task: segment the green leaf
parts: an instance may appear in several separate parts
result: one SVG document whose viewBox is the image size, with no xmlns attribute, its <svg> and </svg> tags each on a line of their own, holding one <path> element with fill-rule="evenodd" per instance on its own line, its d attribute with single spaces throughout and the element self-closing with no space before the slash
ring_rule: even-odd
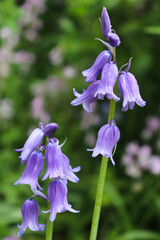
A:
<svg viewBox="0 0 160 240">
<path fill-rule="evenodd" d="M 145 32 L 151 34 L 160 35 L 160 26 L 147 26 L 149 27 L 145 27 L 144 30 Z"/>
<path fill-rule="evenodd" d="M 116 240 L 159 240 L 160 238 L 160 234 L 154 233 L 149 231 L 141 230 L 134 230 L 136 231 L 131 231 L 126 233 L 120 237 L 116 238 Z"/>
</svg>

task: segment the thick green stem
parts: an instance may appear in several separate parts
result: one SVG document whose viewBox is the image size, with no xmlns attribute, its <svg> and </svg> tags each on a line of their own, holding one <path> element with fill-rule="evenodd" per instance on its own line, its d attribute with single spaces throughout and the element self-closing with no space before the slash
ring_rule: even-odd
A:
<svg viewBox="0 0 160 240">
<path fill-rule="evenodd" d="M 55 222 L 50 222 L 50 213 L 48 213 L 48 216 L 46 230 L 46 235 L 45 240 L 52 240 L 53 228 L 53 223 Z"/>
<path fill-rule="evenodd" d="M 96 195 L 95 202 L 94 210 L 92 220 L 91 230 L 90 235 L 90 240 L 96 240 L 97 238 L 98 228 L 100 215 L 101 207 L 102 203 L 104 186 L 106 173 L 107 169 L 107 167 L 109 159 L 103 156 L 102 158 L 100 170 L 98 183 Z M 116 103 L 112 98 L 110 101 L 110 107 L 109 111 L 108 120 L 114 119 Z M 118 81 L 116 81 L 114 88 L 114 92 L 116 93 L 117 91 Z M 115 55 L 116 57 L 116 52 L 114 47 L 113 49 L 114 57 Z M 115 61 L 115 57 L 114 58 Z"/>
</svg>

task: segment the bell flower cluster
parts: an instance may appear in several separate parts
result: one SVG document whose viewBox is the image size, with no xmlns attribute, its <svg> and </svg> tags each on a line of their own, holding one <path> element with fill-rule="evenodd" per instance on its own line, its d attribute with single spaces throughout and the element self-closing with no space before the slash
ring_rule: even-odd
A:
<svg viewBox="0 0 160 240">
<path fill-rule="evenodd" d="M 34 195 L 23 203 L 21 210 L 23 219 L 22 225 L 17 225 L 20 229 L 18 235 L 20 237 L 22 236 L 27 227 L 33 231 L 45 231 L 45 224 L 38 224 L 38 217 L 40 209 L 38 202 L 33 198 L 37 196 L 42 198 L 45 200 L 50 202 L 50 209 L 47 211 L 42 211 L 44 214 L 50 212 L 50 221 L 52 222 L 55 220 L 57 213 L 68 211 L 76 213 L 80 211 L 78 211 L 73 209 L 71 205 L 68 203 L 67 196 L 68 189 L 67 188 L 67 180 L 76 183 L 80 180 L 74 173 L 80 171 L 80 166 L 73 169 L 70 164 L 70 161 L 67 156 L 63 153 L 61 149 L 64 144 L 60 145 L 58 139 L 52 137 L 58 129 L 58 124 L 52 123 L 45 125 L 40 122 L 39 127 L 32 132 L 24 145 L 24 147 L 20 149 L 16 149 L 15 151 L 20 151 L 21 153 L 19 158 L 21 159 L 21 164 L 26 164 L 25 170 L 19 180 L 16 181 L 14 185 L 21 184 L 29 184 Z M 50 179 L 47 194 L 48 192 L 48 197 L 41 191 L 45 190 L 40 186 L 39 181 L 39 176 L 43 169 L 45 158 L 46 162 L 47 168 L 42 180 Z M 46 146 L 41 144 L 42 138 L 47 137 L 47 142 Z"/>
<path fill-rule="evenodd" d="M 135 103 L 140 106 L 144 107 L 146 103 L 142 98 L 140 94 L 139 87 L 136 79 L 134 75 L 129 72 L 131 65 L 131 58 L 128 63 L 124 65 L 118 70 L 116 62 L 116 58 L 114 55 L 114 48 L 118 47 L 121 42 L 119 37 L 111 27 L 111 22 L 109 16 L 105 7 L 103 7 L 101 17 L 101 28 L 103 35 L 108 41 L 108 42 L 98 39 L 110 50 L 105 50 L 100 53 L 93 64 L 89 69 L 83 71 L 82 74 L 86 78 L 86 82 L 91 82 L 87 89 L 82 92 L 82 94 L 78 93 L 74 88 L 73 92 L 76 97 L 71 103 L 71 105 L 76 106 L 82 104 L 83 108 L 88 112 L 92 112 L 91 104 L 98 100 L 104 100 L 105 97 L 110 100 L 112 99 L 117 102 L 120 101 L 120 97 L 115 94 L 114 91 L 117 85 L 121 92 L 123 97 L 122 111 L 126 111 L 134 108 Z M 95 157 L 99 154 L 111 159 L 114 166 L 115 164 L 113 157 L 113 152 L 116 145 L 120 138 L 120 132 L 118 128 L 115 123 L 114 119 L 110 119 L 108 123 L 101 127 L 98 133 L 98 137 L 95 148 L 91 150 L 93 151 L 92 157 Z M 126 65 L 127 65 L 126 69 L 122 70 Z"/>
</svg>

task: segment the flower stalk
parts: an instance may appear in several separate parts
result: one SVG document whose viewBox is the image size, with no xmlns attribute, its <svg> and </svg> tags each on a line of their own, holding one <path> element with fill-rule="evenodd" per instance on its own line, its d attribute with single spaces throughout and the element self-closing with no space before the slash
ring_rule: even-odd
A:
<svg viewBox="0 0 160 240">
<path fill-rule="evenodd" d="M 54 239 L 52 238 L 53 234 L 53 228 L 54 220 L 52 223 L 50 220 L 50 213 L 48 213 L 47 222 L 46 229 L 46 233 L 45 240 L 50 240 Z M 50 209 L 50 202 L 48 202 L 48 206 Z"/>
<path fill-rule="evenodd" d="M 91 229 L 90 234 L 90 240 L 96 240 L 97 238 L 98 229 L 100 216 L 101 208 L 102 203 L 103 195 L 105 180 L 107 169 L 109 159 L 103 156 L 102 157 L 100 171 L 99 176 L 96 195 L 95 202 L 95 204 L 93 213 Z M 110 101 L 110 106 L 109 111 L 108 120 L 114 119 L 116 103 L 113 98 Z M 118 85 L 118 81 L 116 81 L 114 88 L 114 92 L 116 95 Z M 116 57 L 116 50 L 117 49 L 113 48 L 113 53 L 115 57 L 114 58 Z"/>
</svg>

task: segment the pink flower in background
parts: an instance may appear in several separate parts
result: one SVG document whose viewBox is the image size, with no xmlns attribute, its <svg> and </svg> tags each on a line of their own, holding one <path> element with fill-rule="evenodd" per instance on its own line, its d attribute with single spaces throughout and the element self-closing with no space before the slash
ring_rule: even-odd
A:
<svg viewBox="0 0 160 240">
<path fill-rule="evenodd" d="M 125 165 L 125 166 L 134 164 L 134 157 L 131 155 L 127 154 L 123 156 L 122 159 L 122 164 Z"/>
<path fill-rule="evenodd" d="M 57 66 L 58 65 L 62 63 L 62 49 L 60 47 L 56 47 L 52 49 L 49 54 L 49 58 L 52 64 Z"/>
<path fill-rule="evenodd" d="M 139 166 L 137 166 L 133 164 L 132 166 L 132 164 L 127 166 L 125 172 L 126 170 L 126 174 L 134 178 L 137 178 L 141 176 L 141 169 L 137 167 Z"/>
<path fill-rule="evenodd" d="M 0 118 L 5 119 L 11 119 L 14 113 L 13 104 L 13 103 L 12 99 L 7 98 L 5 99 L 0 100 Z"/>
<path fill-rule="evenodd" d="M 76 69 L 74 67 L 70 66 L 65 66 L 63 69 L 63 73 L 65 77 L 69 79 L 75 77 L 76 73 Z"/>
<path fill-rule="evenodd" d="M 20 64 L 23 63 L 28 64 L 32 64 L 35 60 L 35 55 L 32 53 L 28 52 L 24 50 L 19 50 L 21 51 L 16 52 L 14 56 L 15 57 L 15 61 Z"/>
<path fill-rule="evenodd" d="M 147 117 L 146 123 L 146 127 L 142 132 L 142 138 L 146 140 L 150 139 L 154 133 L 160 129 L 160 118 L 154 116 L 151 116 Z"/>
<path fill-rule="evenodd" d="M 136 155 L 139 149 L 139 146 L 137 142 L 130 142 L 127 146 L 126 148 L 126 152 L 129 154 L 134 155 Z"/>
<path fill-rule="evenodd" d="M 150 167 L 151 150 L 151 147 L 147 145 L 143 145 L 145 146 L 140 147 L 138 152 L 137 154 L 137 158 L 138 156 L 137 162 L 140 167 L 140 168 L 145 169 L 149 169 Z"/>
<path fill-rule="evenodd" d="M 20 238 L 15 236 L 9 236 L 3 239 L 4 240 L 20 240 Z"/>
<path fill-rule="evenodd" d="M 22 13 L 22 17 L 19 20 L 20 25 L 23 31 L 24 36 L 30 41 L 34 41 L 38 39 L 39 35 L 38 31 L 42 29 L 43 25 L 43 22 L 39 19 L 39 15 L 43 14 L 45 12 L 46 8 L 45 4 L 45 0 L 33 0 L 35 1 L 30 0 L 26 0 L 24 4 L 22 5 L 21 9 Z"/>
<path fill-rule="evenodd" d="M 160 157 L 155 155 L 156 156 L 152 155 L 151 147 L 148 145 L 144 145 L 141 147 L 136 143 L 134 142 L 132 142 L 128 144 L 125 150 L 125 153 L 122 158 L 122 164 L 124 165 L 126 174 L 132 177 L 136 178 L 141 176 L 142 172 L 147 170 L 148 171 L 154 174 L 160 174 Z"/>
<path fill-rule="evenodd" d="M 160 174 L 160 157 L 158 156 L 152 156 L 150 159 L 150 168 L 152 173 L 155 174 Z"/>
<path fill-rule="evenodd" d="M 44 106 L 44 101 L 42 97 L 38 96 L 34 98 L 31 103 L 32 114 L 33 118 L 38 119 L 43 122 L 49 122 L 50 120 L 50 115 L 45 111 Z"/>
</svg>

